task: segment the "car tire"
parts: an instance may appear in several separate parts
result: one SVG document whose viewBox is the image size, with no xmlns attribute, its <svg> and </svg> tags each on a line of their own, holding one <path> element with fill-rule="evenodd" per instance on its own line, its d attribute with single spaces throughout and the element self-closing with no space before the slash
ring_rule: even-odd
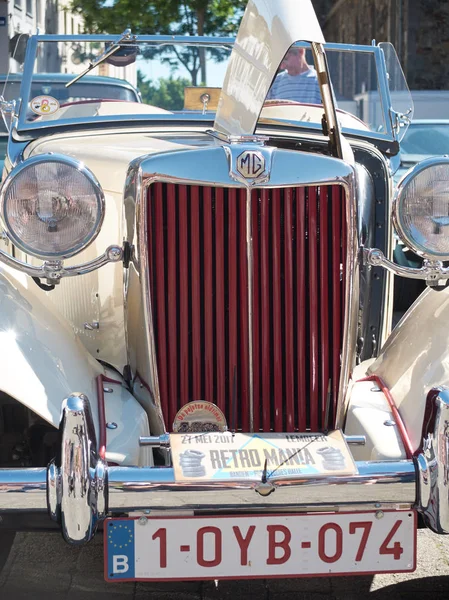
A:
<svg viewBox="0 0 449 600">
<path fill-rule="evenodd" d="M 15 539 L 16 532 L 14 531 L 4 530 L 0 532 L 0 573 L 7 561 L 13 544 Z"/>
</svg>

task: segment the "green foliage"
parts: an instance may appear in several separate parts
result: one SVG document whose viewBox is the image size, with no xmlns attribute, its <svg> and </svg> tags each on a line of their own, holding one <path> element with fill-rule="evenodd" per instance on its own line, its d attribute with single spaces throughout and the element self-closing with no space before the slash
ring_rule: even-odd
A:
<svg viewBox="0 0 449 600">
<path fill-rule="evenodd" d="M 108 0 L 72 0 L 70 8 L 83 16 L 87 32 L 120 33 L 129 26 L 135 34 L 175 34 L 227 36 L 235 34 L 241 16 L 247 0 L 148 0 L 143 2 L 139 0 L 115 0 L 111 6 Z"/>
<path fill-rule="evenodd" d="M 247 0 L 114 0 L 112 6 L 108 0 L 71 0 L 72 11 L 82 14 L 87 32 L 121 33 L 128 27 L 135 34 L 148 34 L 230 36 L 235 34 Z M 199 76 L 201 82 L 207 81 L 206 63 L 206 51 L 196 48 L 188 47 L 180 54 L 166 48 L 158 50 L 162 62 L 167 63 L 176 56 L 189 72 L 193 85 L 197 85 Z M 226 53 L 217 49 L 213 51 L 207 51 L 214 61 L 218 62 L 224 60 Z"/>
<path fill-rule="evenodd" d="M 137 85 L 142 95 L 142 99 L 144 103 L 152 105 L 169 110 L 181 110 L 184 105 L 184 88 L 192 84 L 187 78 L 176 78 L 170 77 L 167 79 L 163 78 L 159 78 L 155 84 L 152 80 L 147 80 L 140 70 L 137 75 Z"/>
</svg>

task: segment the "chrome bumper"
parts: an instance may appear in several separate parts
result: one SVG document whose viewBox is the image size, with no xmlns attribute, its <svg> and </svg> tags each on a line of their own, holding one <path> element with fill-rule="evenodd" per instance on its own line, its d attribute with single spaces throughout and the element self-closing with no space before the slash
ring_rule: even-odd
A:
<svg viewBox="0 0 449 600">
<path fill-rule="evenodd" d="M 437 478 L 431 488 L 422 483 L 423 476 L 417 477 L 415 462 L 411 460 L 392 462 L 357 462 L 358 475 L 303 479 L 269 478 L 274 490 L 268 497 L 257 493 L 258 482 L 179 483 L 175 481 L 173 469 L 153 467 L 108 467 L 98 456 L 94 429 L 88 399 L 82 394 L 73 394 L 65 400 L 60 428 L 62 440 L 61 457 L 59 465 L 52 461 L 48 468 L 30 469 L 0 469 L 0 512 L 23 513 L 49 512 L 51 518 L 60 524 L 64 538 L 70 543 L 79 544 L 91 539 L 99 522 L 107 516 L 121 515 L 143 511 L 153 513 L 163 511 L 194 512 L 254 512 L 357 511 L 416 507 L 423 512 L 430 527 L 438 521 L 439 532 L 449 533 L 449 521 L 447 477 Z M 437 418 L 449 419 L 449 402 L 445 402 Z M 438 519 L 429 519 L 429 507 L 437 507 Z M 436 496 L 442 506 L 432 501 Z M 443 491 L 440 484 L 444 481 L 446 486 Z M 416 463 L 422 465 L 421 455 Z M 426 505 L 422 497 L 429 498 Z M 420 474 L 425 471 L 420 465 Z"/>
</svg>

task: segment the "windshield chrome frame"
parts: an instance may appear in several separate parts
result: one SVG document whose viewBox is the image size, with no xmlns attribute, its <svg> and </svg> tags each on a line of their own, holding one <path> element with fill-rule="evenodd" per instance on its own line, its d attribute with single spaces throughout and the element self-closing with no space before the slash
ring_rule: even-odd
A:
<svg viewBox="0 0 449 600">
<path fill-rule="evenodd" d="M 77 119 L 62 119 L 47 123 L 27 123 L 22 99 L 30 97 L 31 85 L 37 52 L 38 44 L 44 42 L 73 42 L 82 40 L 84 42 L 108 42 L 116 40 L 116 36 L 100 34 L 92 35 L 65 35 L 48 34 L 30 36 L 27 46 L 19 98 L 18 97 L 17 134 L 37 134 L 41 131 L 79 124 L 85 126 L 100 122 L 111 123 L 117 121 L 117 115 L 102 117 L 87 117 L 81 122 Z M 386 67 L 382 49 L 378 46 L 330 43 L 324 43 L 324 51 L 361 52 L 373 54 L 377 73 L 377 83 L 382 113 L 384 118 L 385 132 L 376 132 L 342 127 L 342 133 L 359 137 L 388 142 L 394 142 L 398 140 L 393 128 L 390 115 L 391 105 Z M 220 47 L 226 47 L 232 49 L 234 38 L 230 37 L 195 36 L 143 35 L 137 37 L 136 43 L 146 43 L 156 45 L 180 45 Z M 321 124 L 279 120 L 279 127 L 283 124 L 300 128 L 321 129 Z M 139 116 L 138 122 L 147 121 L 152 124 L 156 121 L 164 121 L 171 115 L 159 115 Z M 120 115 L 120 121 L 122 125 L 128 121 L 136 123 L 136 115 Z M 304 42 L 297 42 L 295 46 L 311 49 L 311 44 Z M 174 117 L 179 119 L 185 115 L 175 113 Z M 258 128 L 264 124 L 259 121 Z M 199 115 L 194 115 L 196 121 Z M 193 119 L 188 115 L 188 120 Z"/>
</svg>

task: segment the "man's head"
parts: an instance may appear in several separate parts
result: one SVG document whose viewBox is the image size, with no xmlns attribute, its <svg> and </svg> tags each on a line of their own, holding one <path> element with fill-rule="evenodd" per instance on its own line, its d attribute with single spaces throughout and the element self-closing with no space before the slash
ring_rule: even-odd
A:
<svg viewBox="0 0 449 600">
<path fill-rule="evenodd" d="M 281 64 L 281 69 L 285 69 L 289 75 L 297 75 L 306 71 L 310 68 L 305 58 L 305 48 L 291 47 L 288 51 L 283 60 Z"/>
</svg>

